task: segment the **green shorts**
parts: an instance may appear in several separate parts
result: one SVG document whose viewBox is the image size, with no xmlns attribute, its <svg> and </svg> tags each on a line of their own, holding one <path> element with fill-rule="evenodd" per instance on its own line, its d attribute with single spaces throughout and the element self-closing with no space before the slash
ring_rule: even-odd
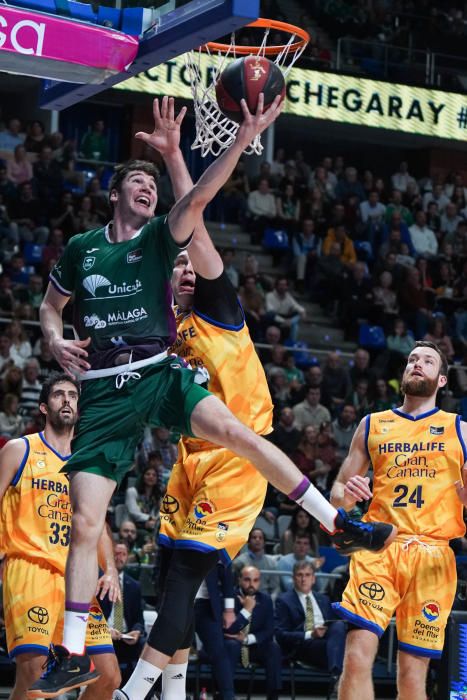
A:
<svg viewBox="0 0 467 700">
<path fill-rule="evenodd" d="M 156 363 L 147 365 L 137 370 L 138 377 L 130 375 L 124 382 L 118 381 L 123 375 L 115 375 L 83 381 L 79 406 L 80 416 L 75 437 L 72 442 L 72 456 L 63 468 L 65 472 L 86 471 L 107 477 L 119 483 L 133 464 L 137 445 L 142 441 L 145 426 L 161 426 L 191 436 L 191 414 L 197 403 L 204 398 L 211 395 L 200 383 L 206 381 L 199 371 L 187 369 L 179 358 L 172 356 Z"/>
</svg>

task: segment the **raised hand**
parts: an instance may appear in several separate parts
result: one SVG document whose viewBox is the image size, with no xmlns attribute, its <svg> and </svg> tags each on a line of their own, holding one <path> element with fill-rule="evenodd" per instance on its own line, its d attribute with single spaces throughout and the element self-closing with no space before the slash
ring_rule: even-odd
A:
<svg viewBox="0 0 467 700">
<path fill-rule="evenodd" d="M 372 492 L 369 485 L 370 481 L 369 477 L 363 477 L 359 475 L 355 475 L 347 481 L 344 487 L 345 497 L 351 508 L 357 502 L 363 501 L 372 498 Z"/>
<path fill-rule="evenodd" d="M 164 96 L 159 106 L 159 99 L 155 98 L 153 103 L 154 128 L 153 133 L 137 132 L 134 137 L 143 141 L 148 145 L 158 151 L 164 156 L 179 149 L 180 139 L 180 127 L 187 110 L 184 106 L 175 118 L 175 102 L 173 97 Z"/>
<path fill-rule="evenodd" d="M 241 103 L 244 118 L 236 134 L 236 141 L 241 145 L 243 149 L 247 148 L 256 136 L 261 133 L 272 124 L 282 111 L 283 101 L 280 95 L 277 95 L 269 107 L 264 112 L 264 93 L 259 93 L 257 109 L 255 114 L 250 113 L 246 101 L 242 98 Z"/>
</svg>

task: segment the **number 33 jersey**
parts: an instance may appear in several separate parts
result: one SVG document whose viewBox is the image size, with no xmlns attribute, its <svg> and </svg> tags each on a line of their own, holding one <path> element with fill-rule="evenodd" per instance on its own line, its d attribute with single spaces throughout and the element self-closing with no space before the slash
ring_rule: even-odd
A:
<svg viewBox="0 0 467 700">
<path fill-rule="evenodd" d="M 365 520 L 390 522 L 399 528 L 399 534 L 421 535 L 429 538 L 447 540 L 464 535 L 463 507 L 457 496 L 455 482 L 461 479 L 461 468 L 467 460 L 467 450 L 461 434 L 460 416 L 435 409 L 415 418 L 397 409 L 367 415 L 366 420 L 366 444 L 374 472 L 373 498 Z"/>
<path fill-rule="evenodd" d="M 69 497 L 69 482 L 66 474 L 59 472 L 70 455 L 62 456 L 47 443 L 42 432 L 21 438 L 25 443 L 25 452 L 21 463 L 1 502 L 0 519 L 0 551 L 5 552 L 10 558 L 17 557 L 38 562 L 45 562 L 58 572 L 64 574 L 71 531 L 71 507 Z"/>
</svg>

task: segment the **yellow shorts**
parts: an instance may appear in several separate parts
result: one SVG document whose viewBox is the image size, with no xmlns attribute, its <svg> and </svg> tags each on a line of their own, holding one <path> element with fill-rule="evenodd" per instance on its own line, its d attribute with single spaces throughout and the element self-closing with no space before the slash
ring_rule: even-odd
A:
<svg viewBox="0 0 467 700">
<path fill-rule="evenodd" d="M 400 650 L 414 655 L 440 659 L 442 653 L 445 629 L 456 591 L 457 578 L 454 554 L 448 543 L 424 544 L 420 540 L 409 543 L 408 535 L 403 539 L 398 537 L 384 553 L 358 552 L 352 556 L 350 567 L 350 580 L 343 594 L 342 602 L 333 604 L 335 611 L 354 625 L 374 632 L 378 637 L 382 635 L 395 611 L 398 641 Z"/>
<path fill-rule="evenodd" d="M 19 558 L 7 559 L 3 581 L 3 597 L 7 644 L 10 658 L 22 653 L 34 653 L 47 655 L 50 644 L 61 644 L 64 620 L 65 586 L 64 576 L 48 567 Z M 106 620 L 96 599 L 91 603 L 86 635 L 86 647 L 89 654 L 114 653 L 113 645 Z"/>
<path fill-rule="evenodd" d="M 182 444 L 179 449 L 179 458 L 172 471 L 161 508 L 161 522 L 159 542 L 167 547 L 195 549 L 202 551 L 219 550 L 220 557 L 229 564 L 247 540 L 250 531 L 263 505 L 267 486 L 267 482 L 251 463 L 224 448 L 217 448 L 189 453 Z"/>
</svg>

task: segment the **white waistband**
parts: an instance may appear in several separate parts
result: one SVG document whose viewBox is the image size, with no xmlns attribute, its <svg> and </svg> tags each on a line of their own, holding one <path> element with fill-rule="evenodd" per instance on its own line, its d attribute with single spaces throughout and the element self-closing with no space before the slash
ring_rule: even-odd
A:
<svg viewBox="0 0 467 700">
<path fill-rule="evenodd" d="M 79 381 L 102 378 L 122 374 L 153 364 L 155 364 L 165 359 L 168 355 L 167 350 L 157 355 L 134 362 L 130 361 L 124 364 L 102 369 L 90 370 L 78 376 Z"/>
</svg>

